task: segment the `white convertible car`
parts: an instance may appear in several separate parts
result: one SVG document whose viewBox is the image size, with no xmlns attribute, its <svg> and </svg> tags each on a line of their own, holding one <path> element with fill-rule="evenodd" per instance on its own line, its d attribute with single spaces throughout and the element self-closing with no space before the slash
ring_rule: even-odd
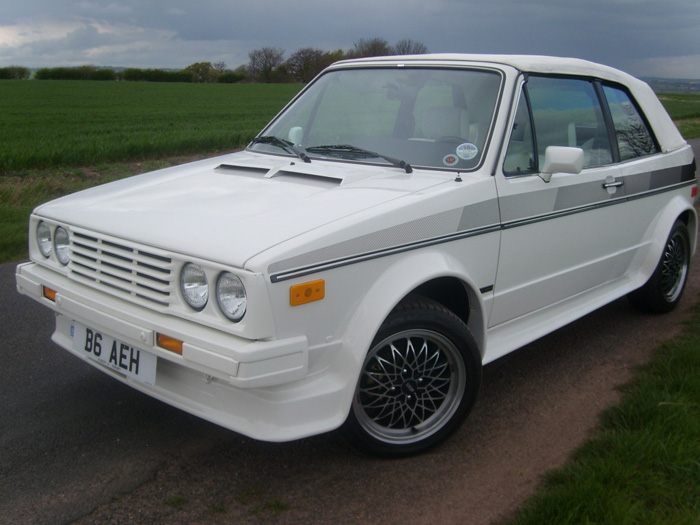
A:
<svg viewBox="0 0 700 525">
<path fill-rule="evenodd" d="M 29 229 L 31 261 L 16 268 L 17 290 L 56 311 L 55 343 L 107 374 L 164 402 L 253 438 L 272 441 L 292 440 L 339 428 L 363 449 L 388 456 L 417 453 L 443 440 L 465 419 L 478 395 L 482 366 L 624 295 L 643 311 L 666 312 L 679 303 L 696 243 L 696 164 L 691 150 L 648 85 L 618 70 L 577 59 L 528 56 L 425 55 L 375 58 L 338 62 L 321 73 L 241 152 L 141 175 L 57 199 L 34 210 Z"/>
</svg>

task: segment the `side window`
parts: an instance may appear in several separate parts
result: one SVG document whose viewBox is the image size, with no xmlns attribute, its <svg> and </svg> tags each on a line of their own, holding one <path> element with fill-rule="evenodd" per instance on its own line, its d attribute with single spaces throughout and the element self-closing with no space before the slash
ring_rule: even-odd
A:
<svg viewBox="0 0 700 525">
<path fill-rule="evenodd" d="M 539 165 L 543 163 L 546 146 L 565 146 L 582 148 L 584 152 L 584 168 L 612 163 L 612 154 L 605 124 L 599 100 L 592 82 L 580 79 L 558 78 L 531 76 L 528 81 L 527 86 L 534 124 Z"/>
<path fill-rule="evenodd" d="M 521 91 L 506 154 L 503 170 L 506 175 L 516 175 L 532 173 L 536 171 L 534 146 L 531 119 L 524 91 Z"/>
<path fill-rule="evenodd" d="M 648 128 L 628 94 L 623 90 L 609 86 L 604 86 L 603 89 L 612 117 L 621 160 L 627 160 L 656 153 L 657 149 L 655 142 Z"/>
</svg>

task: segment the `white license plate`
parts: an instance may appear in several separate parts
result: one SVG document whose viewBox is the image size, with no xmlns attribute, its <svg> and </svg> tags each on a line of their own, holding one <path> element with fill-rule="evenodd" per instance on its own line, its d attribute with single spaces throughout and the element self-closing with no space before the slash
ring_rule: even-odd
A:
<svg viewBox="0 0 700 525">
<path fill-rule="evenodd" d="M 74 322 L 72 329 L 74 350 L 99 363 L 140 382 L 154 386 L 156 373 L 157 357 L 151 353 L 129 345 L 91 328 Z"/>
</svg>

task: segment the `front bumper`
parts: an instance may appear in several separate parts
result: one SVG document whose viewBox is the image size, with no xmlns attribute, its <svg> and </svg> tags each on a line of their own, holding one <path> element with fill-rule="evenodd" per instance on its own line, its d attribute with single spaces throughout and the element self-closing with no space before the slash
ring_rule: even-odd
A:
<svg viewBox="0 0 700 525">
<path fill-rule="evenodd" d="M 147 309 L 95 291 L 35 263 L 24 263 L 16 268 L 17 291 L 54 310 L 56 314 L 56 326 L 52 340 L 65 349 L 105 373 L 143 392 L 188 412 L 254 438 L 270 441 L 287 441 L 337 428 L 343 421 L 347 413 L 340 408 L 348 384 L 337 375 L 320 372 L 308 375 L 309 354 L 337 354 L 343 345 L 338 341 L 310 349 L 305 336 L 269 341 L 250 341 L 187 321 Z M 90 359 L 74 349 L 72 328 L 77 321 L 158 357 L 155 385 L 151 386 L 141 383 Z M 156 346 L 156 332 L 184 340 L 182 356 Z M 44 286 L 56 290 L 55 301 L 44 297 Z"/>
</svg>

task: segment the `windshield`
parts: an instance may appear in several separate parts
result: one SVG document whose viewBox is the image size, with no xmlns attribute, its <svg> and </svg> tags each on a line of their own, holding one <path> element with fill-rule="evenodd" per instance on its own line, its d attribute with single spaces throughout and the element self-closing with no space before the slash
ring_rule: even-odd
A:
<svg viewBox="0 0 700 525">
<path fill-rule="evenodd" d="M 305 153 L 310 159 L 331 158 L 393 165 L 463 170 L 472 169 L 480 164 L 493 120 L 502 76 L 496 71 L 481 69 L 402 68 L 337 69 L 325 73 L 273 122 L 249 148 L 255 151 L 292 155 L 294 150 L 282 147 L 281 141 Z"/>
</svg>

